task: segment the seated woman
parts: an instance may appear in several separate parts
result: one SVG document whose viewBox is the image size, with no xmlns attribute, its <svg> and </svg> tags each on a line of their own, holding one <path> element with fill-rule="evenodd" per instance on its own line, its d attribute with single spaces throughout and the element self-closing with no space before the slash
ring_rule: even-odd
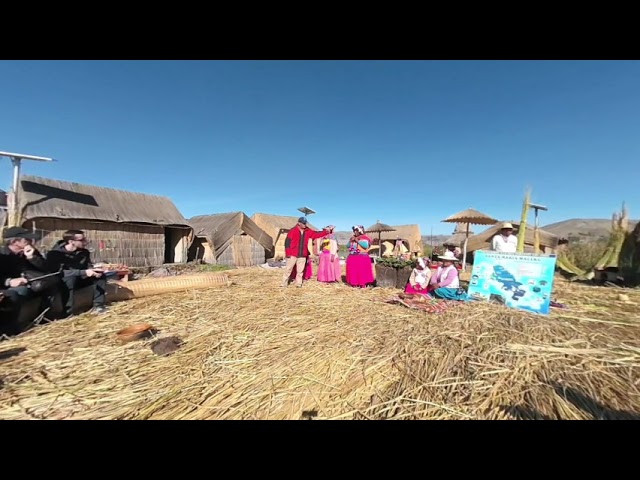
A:
<svg viewBox="0 0 640 480">
<path fill-rule="evenodd" d="M 331 233 L 328 235 L 321 239 L 317 240 L 320 244 L 319 249 L 319 260 L 317 280 L 324 283 L 339 282 L 341 279 L 341 271 L 340 260 L 337 254 L 338 252 L 338 246 L 335 234 L 334 233 L 335 226 L 331 225 L 324 228 Z"/>
<path fill-rule="evenodd" d="M 448 300 L 466 300 L 466 293 L 460 289 L 458 270 L 453 263 L 458 261 L 451 251 L 447 251 L 443 255 L 438 257 L 442 264 L 431 278 L 429 290 L 431 295 L 437 298 Z"/>
<path fill-rule="evenodd" d="M 375 281 L 371 259 L 368 253 L 371 243 L 371 238 L 365 235 L 364 226 L 352 226 L 353 234 L 349 241 L 349 254 L 346 261 L 346 280 L 349 285 L 363 288 Z"/>
<path fill-rule="evenodd" d="M 413 294 L 428 295 L 429 282 L 432 274 L 428 264 L 428 260 L 421 257 L 417 261 L 417 266 L 413 270 L 404 291 L 407 294 Z"/>
</svg>

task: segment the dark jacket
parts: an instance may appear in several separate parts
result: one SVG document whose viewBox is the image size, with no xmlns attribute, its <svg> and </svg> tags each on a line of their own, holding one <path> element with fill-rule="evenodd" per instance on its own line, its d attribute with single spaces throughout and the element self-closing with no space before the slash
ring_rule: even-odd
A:
<svg viewBox="0 0 640 480">
<path fill-rule="evenodd" d="M 47 254 L 46 261 L 49 271 L 53 272 L 58 271 L 62 268 L 65 277 L 70 276 L 74 276 L 85 277 L 87 269 L 93 268 L 93 263 L 91 262 L 90 253 L 87 249 L 80 249 L 73 252 L 67 251 L 63 246 L 67 243 L 63 240 L 59 240 L 55 245 Z"/>
<path fill-rule="evenodd" d="M 29 261 L 23 254 L 15 254 L 7 246 L 0 246 L 0 288 L 8 288 L 8 280 L 16 278 L 20 278 L 22 274 L 29 271 L 34 272 L 47 273 L 47 268 L 45 260 L 39 251 L 35 250 L 33 258 Z"/>
</svg>

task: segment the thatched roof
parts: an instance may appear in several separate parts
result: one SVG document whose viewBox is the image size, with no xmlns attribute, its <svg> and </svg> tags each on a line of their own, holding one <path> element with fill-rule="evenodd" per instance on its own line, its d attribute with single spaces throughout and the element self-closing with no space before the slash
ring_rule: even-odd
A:
<svg viewBox="0 0 640 480">
<path fill-rule="evenodd" d="M 496 223 L 496 220 L 483 213 L 470 208 L 468 209 L 450 216 L 446 218 L 443 222 L 456 223 L 467 223 L 483 225 L 492 225 Z"/>
<path fill-rule="evenodd" d="M 20 183 L 20 200 L 23 222 L 33 219 L 40 218 L 74 219 L 93 220 L 120 223 L 136 223 L 166 226 L 188 226 L 187 221 L 168 197 L 133 192 L 31 176 L 23 176 Z"/>
<path fill-rule="evenodd" d="M 245 233 L 253 238 L 262 246 L 267 250 L 271 251 L 273 248 L 273 241 L 270 235 L 263 230 L 258 225 L 242 212 L 231 212 L 218 214 L 197 216 L 189 219 L 189 223 L 194 229 L 194 235 L 207 238 L 212 245 L 216 256 L 217 257 L 225 250 L 231 241 L 234 235 Z"/>
<path fill-rule="evenodd" d="M 423 245 L 420 229 L 418 224 L 409 224 L 407 225 L 392 225 L 394 231 L 390 232 L 381 232 L 381 241 L 383 242 L 386 240 L 391 241 L 395 241 L 398 237 L 408 241 L 411 251 L 423 251 Z M 378 233 L 368 234 L 377 245 Z"/>
<path fill-rule="evenodd" d="M 287 232 L 296 225 L 299 216 L 284 216 L 261 213 L 255 213 L 251 218 L 259 227 L 272 237 L 274 243 L 277 241 L 278 237 L 281 233 Z M 308 222 L 308 227 L 314 230 L 320 230 Z"/>
<path fill-rule="evenodd" d="M 495 235 L 499 233 L 503 222 L 500 222 L 484 231 L 476 235 L 468 237 L 467 252 L 472 252 L 477 250 L 489 248 L 492 240 Z M 542 247 L 546 247 L 555 249 L 558 245 L 559 237 L 552 233 L 539 229 L 540 245 Z M 533 245 L 534 241 L 534 229 L 532 225 L 527 225 L 525 236 L 525 245 Z M 510 221 L 514 227 L 514 234 L 517 234 L 520 222 L 514 221 Z"/>
<path fill-rule="evenodd" d="M 467 223 L 457 223 L 452 236 L 447 239 L 442 245 L 449 245 L 462 246 L 466 237 Z M 469 229 L 469 239 L 474 234 L 473 229 L 471 226 Z"/>
</svg>

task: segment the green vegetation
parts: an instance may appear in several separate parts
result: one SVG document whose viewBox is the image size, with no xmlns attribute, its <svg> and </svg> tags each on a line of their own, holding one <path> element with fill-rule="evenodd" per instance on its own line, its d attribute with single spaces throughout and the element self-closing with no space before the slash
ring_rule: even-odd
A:
<svg viewBox="0 0 640 480">
<path fill-rule="evenodd" d="M 387 257 L 385 258 L 381 258 L 376 261 L 376 264 L 396 268 L 400 268 L 409 267 L 414 268 L 416 265 L 416 260 L 410 260 L 406 261 L 395 257 Z"/>
<path fill-rule="evenodd" d="M 599 260 L 600 260 L 607 249 L 608 245 L 608 239 L 597 239 L 595 240 L 583 240 L 575 242 L 570 242 L 566 251 L 566 257 L 573 265 L 586 272 L 591 271 Z"/>
<path fill-rule="evenodd" d="M 229 270 L 233 268 L 233 267 L 222 265 L 221 265 L 199 264 L 201 265 L 197 265 L 196 270 L 198 272 L 208 272 L 206 273 L 215 272 Z"/>
</svg>

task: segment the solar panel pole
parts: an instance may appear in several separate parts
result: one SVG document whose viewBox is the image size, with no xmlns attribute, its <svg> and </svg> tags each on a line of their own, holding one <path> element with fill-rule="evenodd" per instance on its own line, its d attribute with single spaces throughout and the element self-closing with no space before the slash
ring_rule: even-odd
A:
<svg viewBox="0 0 640 480">
<path fill-rule="evenodd" d="M 10 158 L 13 166 L 13 177 L 11 197 L 8 207 L 8 220 L 7 227 L 13 227 L 20 226 L 20 221 L 18 209 L 19 205 L 19 200 L 18 196 L 19 188 L 19 181 L 21 170 L 21 160 L 29 160 L 49 162 L 55 161 L 51 158 L 29 155 L 0 151 L 0 157 L 4 156 Z"/>
<path fill-rule="evenodd" d="M 534 252 L 537 254 L 541 253 L 540 248 L 540 242 L 539 221 L 538 216 L 539 210 L 548 211 L 548 208 L 544 206 L 535 204 L 530 204 L 530 207 L 534 209 L 535 216 L 534 239 Z"/>
</svg>

